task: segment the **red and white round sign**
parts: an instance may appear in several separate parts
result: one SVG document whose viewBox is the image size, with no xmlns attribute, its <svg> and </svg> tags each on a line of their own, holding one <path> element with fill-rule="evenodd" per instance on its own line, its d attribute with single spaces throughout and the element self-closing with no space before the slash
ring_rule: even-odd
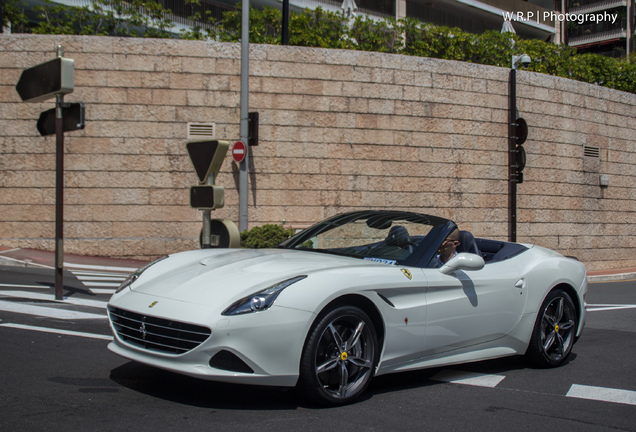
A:
<svg viewBox="0 0 636 432">
<path fill-rule="evenodd" d="M 232 156 L 234 160 L 238 163 L 242 162 L 245 158 L 246 154 L 246 148 L 245 144 L 241 141 L 236 141 L 232 148 Z"/>
</svg>

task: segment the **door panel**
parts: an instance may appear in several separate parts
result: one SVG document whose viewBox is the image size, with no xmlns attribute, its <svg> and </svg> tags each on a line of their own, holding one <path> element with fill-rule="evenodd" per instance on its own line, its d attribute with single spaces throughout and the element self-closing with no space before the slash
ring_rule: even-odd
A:
<svg viewBox="0 0 636 432">
<path fill-rule="evenodd" d="M 423 351 L 425 356 L 487 342 L 503 337 L 512 331 L 519 321 L 525 305 L 526 297 L 521 268 L 514 259 L 503 262 L 488 264 L 482 270 L 465 272 L 459 271 L 451 275 L 444 275 L 436 269 L 424 269 L 429 285 L 426 296 L 427 302 L 427 325 Z"/>
</svg>

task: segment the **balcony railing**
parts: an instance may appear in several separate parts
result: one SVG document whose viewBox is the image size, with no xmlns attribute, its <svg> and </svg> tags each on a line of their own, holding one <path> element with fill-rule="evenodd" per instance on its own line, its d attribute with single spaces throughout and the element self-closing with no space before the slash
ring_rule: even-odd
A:
<svg viewBox="0 0 636 432">
<path fill-rule="evenodd" d="M 627 22 L 626 18 L 620 18 L 614 23 L 607 21 L 577 25 L 567 32 L 571 42 L 573 38 L 581 37 L 603 33 L 626 32 L 627 26 Z"/>
<path fill-rule="evenodd" d="M 623 39 L 627 37 L 627 32 L 625 28 L 616 28 L 618 29 L 608 30 L 608 31 L 582 35 L 577 37 L 569 37 L 568 45 L 575 47 L 580 45 L 584 45 L 620 39 Z"/>
<path fill-rule="evenodd" d="M 354 0 L 358 8 L 357 12 L 365 14 L 383 17 L 394 17 L 396 14 L 395 0 Z M 340 10 L 343 0 L 295 0 L 293 5 L 315 8 L 321 6 L 329 6 L 333 11 L 333 8 Z"/>
<path fill-rule="evenodd" d="M 567 0 L 566 5 L 568 9 L 568 12 L 575 13 L 582 13 L 596 11 L 605 10 L 618 7 L 627 7 L 627 0 Z"/>
</svg>

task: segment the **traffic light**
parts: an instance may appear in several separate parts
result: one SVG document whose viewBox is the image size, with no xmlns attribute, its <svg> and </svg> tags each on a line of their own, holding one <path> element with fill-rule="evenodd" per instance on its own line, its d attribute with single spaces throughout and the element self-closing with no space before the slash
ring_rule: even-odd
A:
<svg viewBox="0 0 636 432">
<path fill-rule="evenodd" d="M 511 181 L 517 183 L 523 183 L 523 173 L 526 163 L 526 153 L 522 144 L 526 141 L 528 133 L 528 128 L 527 123 L 524 119 L 519 117 L 514 121 L 512 130 L 513 132 L 510 139 L 514 141 L 514 149 L 511 149 L 510 166 L 509 172 Z"/>
<path fill-rule="evenodd" d="M 249 112 L 248 115 L 248 146 L 258 146 L 259 138 L 259 112 Z"/>
<path fill-rule="evenodd" d="M 191 207 L 204 210 L 212 210 L 224 207 L 224 187 L 215 185 L 199 185 L 197 186 L 191 186 L 190 191 L 190 203 Z"/>
</svg>

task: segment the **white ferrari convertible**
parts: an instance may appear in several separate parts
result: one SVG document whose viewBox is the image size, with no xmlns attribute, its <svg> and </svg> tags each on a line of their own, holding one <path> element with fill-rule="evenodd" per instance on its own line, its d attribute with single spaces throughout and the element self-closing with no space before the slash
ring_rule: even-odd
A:
<svg viewBox="0 0 636 432">
<path fill-rule="evenodd" d="M 335 405 L 350 403 L 364 392 L 373 376 L 390 373 L 524 354 L 535 365 L 550 367 L 564 364 L 583 329 L 585 319 L 586 271 L 583 263 L 538 246 L 475 238 L 469 232 L 461 231 L 454 256 L 445 262 L 439 257 L 441 247 L 458 227 L 454 222 L 438 217 L 399 211 L 360 211 L 337 215 L 306 229 L 272 249 L 205 249 L 178 253 L 158 260 L 137 271 L 121 285 L 107 306 L 114 339 L 108 347 L 117 354 L 145 364 L 204 379 L 236 383 L 297 387 L 308 397 L 320 403 Z"/>
</svg>

